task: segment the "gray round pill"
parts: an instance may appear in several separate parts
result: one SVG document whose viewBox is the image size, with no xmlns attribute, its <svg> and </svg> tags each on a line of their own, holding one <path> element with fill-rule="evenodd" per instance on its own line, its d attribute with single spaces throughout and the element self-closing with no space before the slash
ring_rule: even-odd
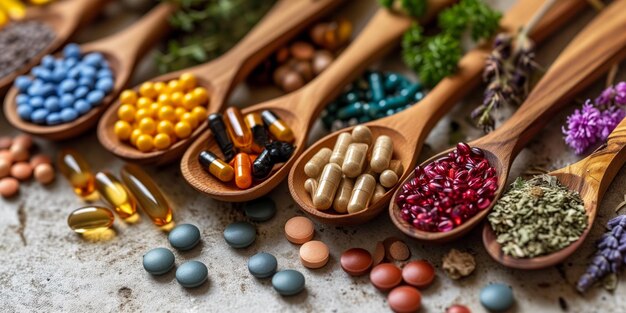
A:
<svg viewBox="0 0 626 313">
<path fill-rule="evenodd" d="M 231 247 L 236 248 L 244 248 L 249 246 L 255 241 L 256 237 L 256 231 L 255 227 L 251 224 L 246 222 L 236 222 L 227 226 L 223 234 L 226 241 Z"/>
<path fill-rule="evenodd" d="M 168 236 L 168 240 L 173 247 L 180 250 L 189 250 L 196 246 L 200 240 L 200 233 L 199 229 L 195 226 L 191 224 L 181 224 L 172 229 Z"/>
<path fill-rule="evenodd" d="M 146 253 L 143 257 L 143 263 L 144 269 L 148 272 L 153 275 L 160 275 L 164 274 L 173 268 L 175 262 L 175 258 L 173 253 L 169 250 L 165 248 L 155 248 Z"/>
<path fill-rule="evenodd" d="M 254 276 L 258 278 L 264 278 L 271 277 L 275 273 L 277 266 L 277 259 L 271 254 L 261 252 L 263 253 L 258 253 L 251 257 L 248 262 L 248 268 L 250 273 Z"/>
<path fill-rule="evenodd" d="M 304 275 L 299 272 L 295 270 L 285 270 L 277 272 L 272 279 L 272 284 L 275 290 L 280 294 L 284 296 L 289 296 L 294 295 L 300 293 L 304 289 L 305 283 L 305 279 Z"/>
<path fill-rule="evenodd" d="M 197 287 L 204 283 L 207 279 L 208 275 L 208 270 L 205 264 L 201 262 L 197 261 L 189 261 L 179 266 L 176 272 L 176 278 L 179 283 L 184 287 L 189 288 Z"/>
<path fill-rule="evenodd" d="M 276 206 L 274 202 L 270 197 L 264 197 L 259 199 L 245 203 L 244 206 L 244 210 L 247 217 L 254 221 L 263 222 L 271 219 L 275 215 L 276 211 Z"/>
</svg>

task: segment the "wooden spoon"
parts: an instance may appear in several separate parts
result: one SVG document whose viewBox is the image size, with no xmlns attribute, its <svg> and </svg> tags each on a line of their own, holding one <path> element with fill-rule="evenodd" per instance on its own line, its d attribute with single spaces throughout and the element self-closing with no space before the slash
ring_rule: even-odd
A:
<svg viewBox="0 0 626 313">
<path fill-rule="evenodd" d="M 571 41 L 546 73 L 514 115 L 495 131 L 468 144 L 472 147 L 483 149 L 489 162 L 496 170 L 499 184 L 495 199 L 499 197 L 504 190 L 512 162 L 521 149 L 550 121 L 553 116 L 569 103 L 575 95 L 594 81 L 613 64 L 626 57 L 626 19 L 626 0 L 620 0 L 614 2 L 605 9 Z M 427 232 L 416 229 L 401 218 L 399 209 L 393 201 L 390 205 L 390 215 L 396 226 L 406 234 L 417 239 L 434 242 L 447 242 L 463 236 L 485 218 L 495 203 L 494 199 L 490 206 L 451 231 L 445 232 Z M 422 164 L 425 165 L 447 154 L 451 149 L 433 156 Z M 400 186 L 413 177 L 413 170 L 401 183 Z"/>
<path fill-rule="evenodd" d="M 522 269 L 536 269 L 545 268 L 561 262 L 570 255 L 582 244 L 592 227 L 600 203 L 605 192 L 622 166 L 626 163 L 626 119 L 624 119 L 609 136 L 607 143 L 585 158 L 564 168 L 547 173 L 558 178 L 559 182 L 571 190 L 578 192 L 583 200 L 588 219 L 587 227 L 579 239 L 563 249 L 549 254 L 532 258 L 515 258 L 504 254 L 501 249 L 501 245 L 496 241 L 497 237 L 491 227 L 490 223 L 486 222 L 483 231 L 483 243 L 489 254 L 498 262 L 508 267 Z"/>
<path fill-rule="evenodd" d="M 426 96 L 422 101 L 407 110 L 389 117 L 364 124 L 372 130 L 374 136 L 387 135 L 391 137 L 394 143 L 394 154 L 393 158 L 401 160 L 405 171 L 403 178 L 411 173 L 425 139 L 430 131 L 447 111 L 471 90 L 480 83 L 485 60 L 491 49 L 485 45 L 469 52 L 461 59 L 457 73 L 443 80 L 433 89 Z M 394 188 L 387 191 L 381 201 L 369 204 L 366 209 L 356 213 L 344 214 L 337 214 L 330 211 L 318 211 L 312 204 L 311 196 L 302 188 L 307 177 L 304 173 L 304 165 L 319 150 L 324 147 L 333 148 L 339 134 L 343 132 L 350 132 L 352 128 L 347 128 L 328 135 L 318 141 L 303 153 L 296 162 L 289 175 L 289 187 L 291 194 L 294 199 L 304 211 L 323 223 L 339 225 L 357 225 L 369 221 L 380 213 L 384 209 L 391 198 Z M 552 8 L 536 26 L 531 34 L 532 38 L 537 41 L 542 40 L 573 16 L 585 6 L 585 1 L 560 1 Z M 530 20 L 534 13 L 540 9 L 543 1 L 520 1 L 504 15 L 501 21 L 501 28 L 505 31 L 513 34 Z"/>
<path fill-rule="evenodd" d="M 15 127 L 24 132 L 54 140 L 65 140 L 78 135 L 91 128 L 97 123 L 99 118 L 127 84 L 136 65 L 146 52 L 168 32 L 169 26 L 167 19 L 175 9 L 173 5 L 165 3 L 156 7 L 138 22 L 129 28 L 111 36 L 89 43 L 81 45 L 81 52 L 85 53 L 94 52 L 99 52 L 103 54 L 109 63 L 114 73 L 115 82 L 113 89 L 103 100 L 101 104 L 75 120 L 71 122 L 52 126 L 40 125 L 22 120 L 17 113 L 17 107 L 16 98 L 19 92 L 15 85 L 10 89 L 5 99 L 4 111 L 8 121 Z"/>
<path fill-rule="evenodd" d="M 55 37 L 48 46 L 32 58 L 23 66 L 12 73 L 0 78 L 0 92 L 6 89 L 14 80 L 18 76 L 26 73 L 33 67 L 37 65 L 44 56 L 55 51 L 65 43 L 79 28 L 83 24 L 95 17 L 100 10 L 109 0 L 92 0 L 88 1 L 82 0 L 67 0 L 56 2 L 43 7 L 28 7 L 26 15 L 22 21 L 37 21 L 45 24 L 51 27 L 55 33 Z"/>
<path fill-rule="evenodd" d="M 181 74 L 186 72 L 191 73 L 198 77 L 198 84 L 208 89 L 210 94 L 209 113 L 220 111 L 224 106 L 233 88 L 247 76 L 257 65 L 268 57 L 272 52 L 295 36 L 308 25 L 336 7 L 344 0 L 279 0 L 271 10 L 239 43 L 222 56 L 208 63 L 190 68 L 162 75 L 149 81 L 167 81 L 178 78 Z M 117 100 L 103 115 L 98 126 L 98 138 L 103 146 L 117 156 L 128 161 L 144 164 L 163 165 L 178 159 L 185 151 L 192 141 L 207 129 L 207 122 L 203 121 L 194 131 L 189 138 L 178 141 L 168 149 L 159 151 L 147 152 L 142 152 L 129 144 L 118 139 L 114 132 L 114 125 L 117 120 L 117 110 L 121 104 Z M 140 88 L 136 85 L 135 90 Z"/>
<path fill-rule="evenodd" d="M 210 174 L 203 170 L 198 160 L 198 156 L 201 151 L 208 149 L 220 155 L 219 149 L 210 132 L 206 132 L 194 142 L 185 154 L 181 162 L 181 171 L 185 179 L 196 189 L 214 198 L 225 201 L 247 201 L 263 196 L 275 188 L 287 175 L 289 170 L 299 154 L 304 150 L 310 127 L 326 104 L 336 97 L 340 92 L 368 66 L 391 49 L 409 27 L 413 21 L 408 17 L 393 14 L 386 9 L 379 9 L 358 36 L 328 68 L 303 88 L 281 97 L 243 109 L 243 114 L 265 110 L 271 110 L 290 126 L 295 136 L 295 150 L 288 161 L 278 166 L 265 180 L 255 183 L 251 188 L 243 190 L 233 184 L 226 184 L 216 179 Z M 430 1 L 429 11 L 426 20 L 430 20 L 440 10 L 453 1 L 447 0 Z"/>
</svg>

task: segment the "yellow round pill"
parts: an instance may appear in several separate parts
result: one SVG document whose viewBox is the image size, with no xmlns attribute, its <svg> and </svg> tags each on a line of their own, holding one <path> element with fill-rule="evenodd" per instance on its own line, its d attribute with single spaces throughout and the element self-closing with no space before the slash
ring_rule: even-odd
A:
<svg viewBox="0 0 626 313">
<path fill-rule="evenodd" d="M 136 143 L 139 136 L 143 134 L 141 132 L 138 128 L 134 128 L 131 133 L 129 141 L 134 146 L 136 146 Z"/>
<path fill-rule="evenodd" d="M 158 103 L 163 106 L 168 105 L 168 106 L 172 106 L 173 104 L 170 94 L 165 93 L 158 95 Z"/>
<path fill-rule="evenodd" d="M 126 121 L 122 120 L 119 120 L 115 123 L 114 128 L 114 132 L 119 139 L 122 140 L 128 140 L 130 137 L 132 132 L 132 128 L 130 124 Z"/>
<path fill-rule="evenodd" d="M 153 119 L 149 117 L 145 117 L 139 121 L 138 127 L 141 131 L 143 134 L 147 134 L 152 135 L 156 132 L 156 123 Z"/>
<path fill-rule="evenodd" d="M 182 106 L 184 94 L 181 92 L 173 92 L 170 96 L 170 98 L 174 106 Z"/>
<path fill-rule="evenodd" d="M 135 114 L 135 121 L 140 121 L 144 118 L 149 117 L 153 117 L 149 108 L 141 108 L 137 110 Z"/>
<path fill-rule="evenodd" d="M 191 73 L 184 73 L 179 77 L 179 81 L 185 91 L 189 91 L 193 90 L 196 86 L 197 80 L 195 76 Z"/>
<path fill-rule="evenodd" d="M 136 110 L 134 106 L 130 104 L 123 104 L 118 108 L 117 115 L 119 119 L 124 121 L 131 122 L 135 119 Z"/>
<path fill-rule="evenodd" d="M 187 122 L 192 128 L 193 129 L 195 129 L 198 125 L 198 120 L 189 112 L 185 113 L 181 116 L 181 121 Z"/>
<path fill-rule="evenodd" d="M 154 147 L 160 150 L 163 150 L 169 148 L 171 144 L 171 140 L 169 135 L 163 133 L 159 133 L 154 137 L 154 141 L 153 143 Z"/>
<path fill-rule="evenodd" d="M 175 113 L 175 111 L 173 107 L 167 105 L 161 107 L 158 112 L 158 119 L 162 120 L 173 121 L 171 122 L 176 121 L 177 117 Z"/>
<path fill-rule="evenodd" d="M 178 138 L 186 138 L 190 136 L 192 131 L 191 127 L 188 122 L 183 121 L 181 121 L 175 124 L 175 133 Z"/>
<path fill-rule="evenodd" d="M 159 94 L 167 93 L 167 85 L 163 82 L 154 82 L 154 90 Z"/>
<path fill-rule="evenodd" d="M 136 142 L 136 146 L 140 151 L 145 152 L 151 151 L 153 149 L 154 145 L 152 136 L 147 134 L 142 134 L 140 135 L 139 135 Z"/>
<path fill-rule="evenodd" d="M 206 89 L 202 87 L 198 87 L 193 90 L 193 93 L 197 100 L 200 104 L 203 104 L 208 101 L 208 93 Z"/>
<path fill-rule="evenodd" d="M 207 117 L 207 109 L 202 106 L 196 106 L 196 107 L 192 109 L 191 114 L 195 117 L 198 122 L 204 121 Z"/>
<path fill-rule="evenodd" d="M 136 107 L 139 108 L 149 108 L 150 106 L 153 102 L 150 98 L 145 97 L 141 97 L 137 100 L 136 105 Z"/>
<path fill-rule="evenodd" d="M 181 107 L 177 107 L 176 109 L 175 107 L 175 114 L 178 121 L 180 121 L 184 113 L 187 113 L 187 110 Z"/>
<path fill-rule="evenodd" d="M 182 104 L 183 102 L 183 107 L 190 111 L 191 110 L 199 104 L 196 97 L 191 93 L 188 93 L 183 96 Z"/>
<path fill-rule="evenodd" d="M 152 82 L 144 82 L 140 87 L 139 92 L 141 96 L 153 99 L 157 96 L 157 93 Z"/>
<path fill-rule="evenodd" d="M 157 132 L 159 133 L 163 133 L 171 136 L 175 135 L 174 126 L 174 125 L 171 121 L 167 120 L 163 120 L 159 122 L 158 123 L 157 128 Z"/>
<path fill-rule="evenodd" d="M 158 104 L 160 103 L 155 102 L 150 105 L 150 111 L 153 118 L 156 118 L 161 107 L 162 106 Z"/>
<path fill-rule="evenodd" d="M 183 85 L 177 80 L 170 80 L 167 85 L 168 89 L 171 93 L 178 92 L 182 92 L 183 90 Z"/>
<path fill-rule="evenodd" d="M 120 95 L 119 99 L 121 103 L 126 104 L 135 104 L 137 101 L 138 97 L 137 93 L 133 90 L 129 90 L 124 90 Z"/>
</svg>

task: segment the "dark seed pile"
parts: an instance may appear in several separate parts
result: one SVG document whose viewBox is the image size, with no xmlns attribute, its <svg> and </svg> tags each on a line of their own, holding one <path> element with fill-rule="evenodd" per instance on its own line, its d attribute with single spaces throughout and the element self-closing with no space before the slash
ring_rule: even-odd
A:
<svg viewBox="0 0 626 313">
<path fill-rule="evenodd" d="M 53 29 L 45 24 L 35 21 L 26 21 L 22 22 L 12 22 L 0 31 L 0 79 L 13 72 L 21 67 L 51 43 L 55 36 Z"/>
</svg>

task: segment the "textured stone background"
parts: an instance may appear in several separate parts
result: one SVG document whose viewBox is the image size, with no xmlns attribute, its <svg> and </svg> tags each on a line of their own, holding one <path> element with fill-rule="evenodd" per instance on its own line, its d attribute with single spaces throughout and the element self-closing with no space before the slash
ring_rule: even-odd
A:
<svg viewBox="0 0 626 313">
<path fill-rule="evenodd" d="M 202 230 L 202 244 L 187 253 L 175 252 L 178 265 L 187 260 L 200 260 L 209 267 L 209 282 L 196 289 L 184 289 L 175 280 L 173 271 L 161 277 L 151 277 L 141 267 L 141 256 L 149 249 L 160 246 L 169 247 L 166 236 L 143 215 L 138 223 L 130 225 L 116 220 L 113 232 L 102 238 L 84 238 L 71 232 L 66 223 L 67 213 L 85 204 L 74 195 L 65 180 L 60 177 L 50 186 L 43 187 L 36 183 L 23 183 L 20 195 L 10 200 L 0 199 L 0 301 L 3 312 L 26 311 L 55 312 L 165 311 L 178 312 L 196 311 L 291 312 L 388 312 L 385 296 L 372 287 L 366 278 L 350 278 L 339 268 L 338 257 L 343 250 L 353 247 L 374 248 L 375 242 L 392 235 L 401 236 L 384 213 L 368 224 L 357 227 L 338 227 L 316 224 L 316 238 L 329 244 L 332 256 L 328 266 L 318 270 L 307 270 L 298 261 L 298 248 L 285 240 L 282 233 L 283 223 L 292 216 L 302 214 L 290 197 L 285 183 L 270 194 L 279 208 L 278 215 L 269 222 L 258 224 L 258 239 L 252 247 L 240 250 L 229 249 L 220 235 L 229 222 L 245 220 L 239 205 L 214 201 L 196 192 L 183 181 L 177 165 L 147 169 L 172 203 L 177 223 L 194 223 Z M 484 251 L 479 229 L 455 243 L 441 246 L 430 246 L 408 240 L 414 258 L 426 258 L 440 268 L 442 255 L 452 248 L 470 251 L 475 255 L 479 267 L 472 276 L 459 281 L 451 281 L 440 270 L 434 284 L 423 292 L 423 312 L 441 312 L 452 303 L 466 303 L 475 313 L 484 311 L 477 300 L 480 288 L 489 282 L 504 282 L 513 286 L 517 302 L 512 312 L 624 312 L 626 305 L 623 295 L 624 277 L 614 295 L 597 287 L 583 296 L 574 291 L 573 284 L 582 273 L 593 250 L 592 243 L 604 230 L 604 223 L 615 214 L 612 209 L 622 200 L 626 185 L 626 172 L 622 169 L 609 189 L 601 205 L 596 223 L 588 240 L 578 252 L 563 264 L 540 271 L 521 271 L 508 269 L 491 260 Z M 531 166 L 555 169 L 578 159 L 566 149 L 559 129 L 571 107 L 559 115 L 515 161 L 512 178 Z M 261 250 L 277 255 L 280 269 L 292 268 L 304 272 L 307 282 L 306 292 L 293 297 L 280 297 L 272 288 L 269 280 L 257 280 L 250 276 L 246 267 L 247 258 Z M 63 147 L 72 147 L 83 153 L 94 170 L 109 169 L 116 174 L 123 163 L 102 148 L 93 132 L 77 139 L 60 143 L 36 142 L 42 150 L 51 154 Z M 466 116 L 479 99 L 478 91 L 437 125 L 421 158 L 425 158 L 447 147 L 450 120 L 459 121 L 470 139 L 480 134 L 467 125 Z M 540 48 L 540 64 L 548 65 L 571 38 L 595 14 L 591 9 Z M 126 13 L 111 21 L 105 21 L 84 31 L 77 39 L 82 42 L 132 22 L 133 16 Z M 374 11 L 374 1 L 352 1 L 338 13 L 356 18 L 359 28 Z M 241 87 L 231 101 L 247 105 L 276 94 L 270 91 L 258 92 Z M 134 79 L 134 84 L 152 76 L 151 60 L 147 59 Z M 400 69 L 396 53 L 380 66 L 385 69 Z M 16 133 L 2 116 L 0 120 L 0 135 Z M 596 95 L 604 83 L 600 82 L 579 98 Z M 514 0 L 490 1 L 502 10 L 508 8 Z M 323 135 L 318 124 L 314 138 Z M 626 73 L 622 70 L 618 78 L 625 79 Z"/>
</svg>

